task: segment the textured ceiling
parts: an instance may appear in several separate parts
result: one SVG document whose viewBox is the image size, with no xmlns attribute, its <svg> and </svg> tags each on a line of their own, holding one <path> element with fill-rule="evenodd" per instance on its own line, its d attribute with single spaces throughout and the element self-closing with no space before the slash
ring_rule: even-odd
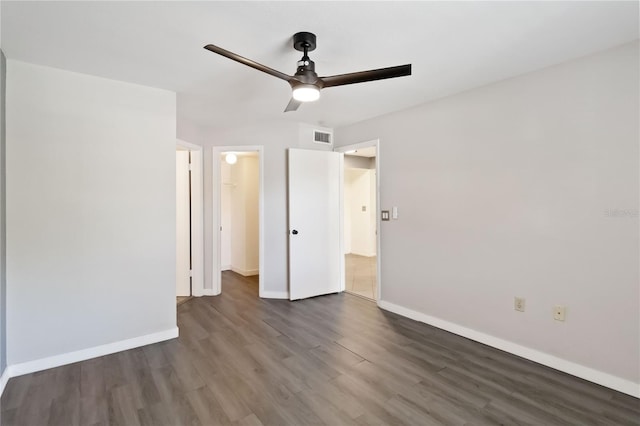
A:
<svg viewBox="0 0 640 426">
<path fill-rule="evenodd" d="M 2 47 L 8 58 L 171 90 L 178 93 L 178 116 L 202 126 L 227 127 L 253 121 L 284 119 L 334 127 L 359 121 L 521 74 L 638 39 L 638 2 L 232 2 L 18 2 L 2 1 Z M 297 112 L 282 113 L 290 97 L 290 89 L 287 83 L 207 51 L 202 46 L 212 43 L 289 74 L 293 74 L 300 54 L 291 47 L 291 36 L 298 31 L 315 32 L 319 45 L 311 55 L 319 75 L 331 75 L 409 63 L 413 63 L 413 76 L 326 89 L 317 103 L 303 105 Z"/>
</svg>

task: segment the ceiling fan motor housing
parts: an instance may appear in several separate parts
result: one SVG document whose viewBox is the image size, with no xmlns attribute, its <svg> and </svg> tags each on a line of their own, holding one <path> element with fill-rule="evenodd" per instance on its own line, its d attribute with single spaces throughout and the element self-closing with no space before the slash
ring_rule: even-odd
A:
<svg viewBox="0 0 640 426">
<path fill-rule="evenodd" d="M 315 72 L 315 63 L 306 57 L 298 62 L 298 67 L 293 79 L 291 79 L 290 83 L 294 83 L 299 82 L 305 84 L 312 84 L 316 85 L 320 88 L 322 87 L 321 82 L 318 76 Z"/>
<path fill-rule="evenodd" d="M 322 88 L 322 84 L 315 71 L 315 63 L 308 57 L 307 53 L 316 49 L 316 37 L 313 33 L 305 32 L 298 32 L 293 37 L 293 44 L 295 49 L 304 53 L 303 57 L 297 62 L 297 69 L 293 79 L 291 79 L 290 84 L 293 88 L 300 85 L 313 85 L 320 89 Z"/>
</svg>

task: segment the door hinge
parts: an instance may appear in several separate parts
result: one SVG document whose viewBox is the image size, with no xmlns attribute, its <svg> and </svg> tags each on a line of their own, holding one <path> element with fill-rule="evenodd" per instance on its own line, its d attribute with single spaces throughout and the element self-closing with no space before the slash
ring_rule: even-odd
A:
<svg viewBox="0 0 640 426">
<path fill-rule="evenodd" d="M 189 277 L 193 277 L 193 270 L 189 270 Z"/>
<path fill-rule="evenodd" d="M 191 171 L 193 170 L 192 165 L 192 163 L 189 163 L 188 166 L 188 170 Z"/>
</svg>

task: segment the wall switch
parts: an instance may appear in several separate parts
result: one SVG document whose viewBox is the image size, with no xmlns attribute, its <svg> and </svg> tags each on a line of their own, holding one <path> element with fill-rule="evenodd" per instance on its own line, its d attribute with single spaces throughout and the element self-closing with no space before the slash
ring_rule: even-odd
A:
<svg viewBox="0 0 640 426">
<path fill-rule="evenodd" d="M 525 300 L 524 298 L 516 297 L 514 299 L 514 309 L 517 311 L 524 312 L 525 310 Z"/>
<path fill-rule="evenodd" d="M 558 321 L 565 321 L 566 315 L 566 307 L 561 305 L 555 305 L 553 311 L 553 318 Z"/>
<path fill-rule="evenodd" d="M 362 206 L 362 210 L 361 208 L 362 212 L 366 212 L 366 206 Z"/>
<path fill-rule="evenodd" d="M 398 219 L 398 208 L 396 207 L 392 207 L 392 218 L 394 219 Z"/>
<path fill-rule="evenodd" d="M 387 210 L 382 210 L 381 213 L 381 220 L 384 221 L 389 221 L 389 211 Z"/>
</svg>

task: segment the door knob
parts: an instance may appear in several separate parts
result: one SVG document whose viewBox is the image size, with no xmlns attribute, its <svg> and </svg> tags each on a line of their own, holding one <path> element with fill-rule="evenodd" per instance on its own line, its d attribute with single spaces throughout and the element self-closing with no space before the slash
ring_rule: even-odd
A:
<svg viewBox="0 0 640 426">
<path fill-rule="evenodd" d="M 299 234 L 298 233 L 298 231 L 294 229 L 293 231 L 292 229 L 292 234 L 295 235 Z"/>
</svg>

